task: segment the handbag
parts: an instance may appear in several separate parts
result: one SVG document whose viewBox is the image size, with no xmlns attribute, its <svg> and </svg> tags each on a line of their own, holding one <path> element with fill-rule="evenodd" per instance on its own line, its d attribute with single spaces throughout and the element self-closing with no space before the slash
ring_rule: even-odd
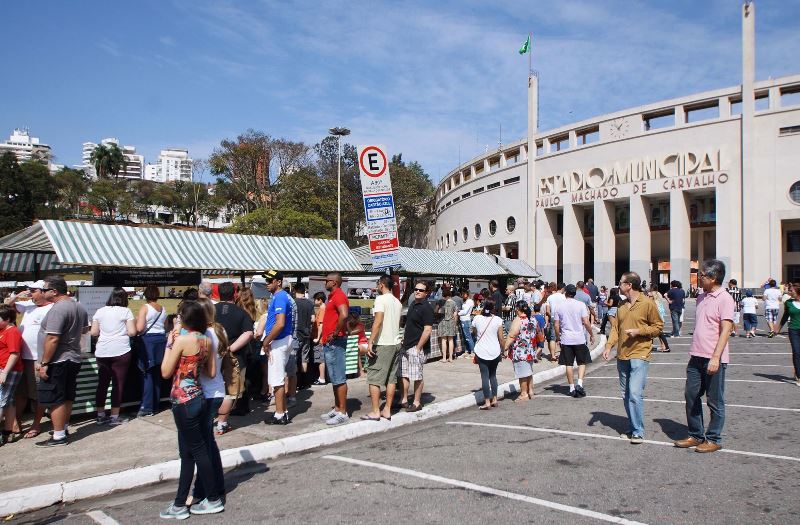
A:
<svg viewBox="0 0 800 525">
<path fill-rule="evenodd" d="M 221 355 L 221 371 L 226 390 L 227 395 L 239 397 L 243 389 L 243 384 L 241 371 L 237 357 L 228 349 Z"/>
</svg>

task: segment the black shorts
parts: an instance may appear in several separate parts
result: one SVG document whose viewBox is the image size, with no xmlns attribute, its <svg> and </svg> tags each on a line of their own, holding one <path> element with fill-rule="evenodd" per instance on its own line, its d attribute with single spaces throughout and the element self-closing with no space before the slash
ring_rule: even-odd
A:
<svg viewBox="0 0 800 525">
<path fill-rule="evenodd" d="M 301 363 L 309 363 L 313 356 L 311 355 L 312 349 L 311 342 L 310 338 L 306 337 L 306 338 L 301 337 L 294 340 L 294 347 Z"/>
<path fill-rule="evenodd" d="M 578 365 L 585 365 L 592 362 L 590 352 L 586 344 L 578 345 L 569 345 L 561 344 L 561 350 L 558 363 L 559 365 L 572 366 L 576 360 Z"/>
<path fill-rule="evenodd" d="M 76 397 L 78 375 L 81 367 L 81 363 L 69 361 L 64 361 L 59 363 L 53 363 L 48 365 L 47 370 L 48 379 L 41 379 L 37 385 L 38 403 L 44 406 L 57 406 L 69 401 L 75 401 Z"/>
</svg>

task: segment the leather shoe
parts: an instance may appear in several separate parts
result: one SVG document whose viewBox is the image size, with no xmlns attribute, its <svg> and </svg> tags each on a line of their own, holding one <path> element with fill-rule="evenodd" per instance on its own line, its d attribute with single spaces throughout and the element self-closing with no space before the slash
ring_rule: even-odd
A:
<svg viewBox="0 0 800 525">
<path fill-rule="evenodd" d="M 680 448 L 689 448 L 698 446 L 704 443 L 703 441 L 690 436 L 685 439 L 674 441 L 674 446 Z"/>
<path fill-rule="evenodd" d="M 709 453 L 717 451 L 723 447 L 721 445 L 708 441 L 707 441 L 695 447 L 695 452 L 702 453 Z"/>
</svg>

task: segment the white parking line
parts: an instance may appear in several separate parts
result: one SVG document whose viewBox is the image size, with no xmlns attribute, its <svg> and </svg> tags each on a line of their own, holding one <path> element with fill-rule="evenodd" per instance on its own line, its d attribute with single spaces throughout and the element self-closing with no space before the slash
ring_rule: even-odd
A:
<svg viewBox="0 0 800 525">
<path fill-rule="evenodd" d="M 101 525 L 120 525 L 119 522 L 109 516 L 103 512 L 99 510 L 94 510 L 86 513 L 86 515 L 92 519 L 95 522 Z"/>
<path fill-rule="evenodd" d="M 458 487 L 465 489 L 524 502 L 552 509 L 588 517 L 612 523 L 635 525 L 644 525 L 640 523 L 620 517 L 558 503 L 484 486 L 462 481 L 389 465 L 333 455 L 327 455 L 322 458 L 373 468 L 426 480 Z"/>
<path fill-rule="evenodd" d="M 794 386 L 794 382 L 774 380 L 753 380 L 731 379 L 726 378 L 725 383 L 732 382 L 757 383 L 770 383 L 786 385 L 790 384 Z M 662 377 L 648 376 L 648 380 L 676 380 L 685 381 L 686 377 Z M 618 376 L 600 376 L 588 375 L 587 378 L 596 379 L 610 379 L 619 380 Z"/>
<path fill-rule="evenodd" d="M 476 426 L 514 430 L 522 430 L 545 433 L 612 440 L 627 444 L 628 442 L 616 436 L 562 430 L 546 428 L 496 424 L 469 422 L 447 422 L 448 425 Z M 800 462 L 800 458 L 796 457 L 744 451 L 723 448 L 719 452 L 781 460 L 785 461 Z M 644 440 L 644 443 L 665 446 L 674 447 L 673 442 L 667 442 L 651 440 Z"/>
<path fill-rule="evenodd" d="M 779 407 L 761 406 L 734 404 L 725 403 L 726 408 L 734 407 L 737 408 L 744 408 L 764 410 L 781 411 L 795 412 L 800 413 L 800 409 Z M 681 404 L 681 405 L 685 404 L 685 400 L 668 400 L 645 398 L 645 402 Z M 571 399 L 570 396 L 555 394 L 536 394 L 535 398 L 544 397 L 542 398 Z M 619 400 L 623 399 L 621 397 L 609 396 L 603 396 L 587 395 L 586 399 L 592 399 Z"/>
<path fill-rule="evenodd" d="M 790 368 L 794 367 L 791 365 L 762 364 L 755 364 L 733 363 L 729 363 L 728 367 L 738 366 L 753 367 L 773 367 Z M 653 366 L 657 365 L 662 366 L 686 366 L 686 363 L 678 363 L 656 362 L 652 362 L 651 365 Z"/>
</svg>

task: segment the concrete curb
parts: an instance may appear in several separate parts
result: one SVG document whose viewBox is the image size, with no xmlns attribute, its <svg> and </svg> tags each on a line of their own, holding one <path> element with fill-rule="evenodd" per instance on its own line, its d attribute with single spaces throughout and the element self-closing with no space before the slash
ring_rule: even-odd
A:
<svg viewBox="0 0 800 525">
<path fill-rule="evenodd" d="M 359 421 L 340 426 L 266 442 L 221 451 L 221 457 L 224 468 L 232 468 L 260 461 L 275 459 L 281 456 L 339 443 L 355 438 L 378 433 L 445 415 L 466 408 L 474 407 L 484 398 L 477 392 L 426 406 L 420 412 L 395 414 L 390 421 Z M 60 503 L 70 503 L 80 500 L 109 495 L 114 492 L 136 488 L 179 478 L 180 460 L 173 460 L 153 465 L 72 481 L 29 487 L 0 494 L 0 517 L 36 510 Z M 565 374 L 563 367 L 558 366 L 533 375 L 534 383 L 541 383 Z M 498 385 L 499 396 L 517 393 L 517 380 Z M 591 352 L 593 360 L 601 354 L 606 338 L 600 335 L 599 343 Z"/>
</svg>

